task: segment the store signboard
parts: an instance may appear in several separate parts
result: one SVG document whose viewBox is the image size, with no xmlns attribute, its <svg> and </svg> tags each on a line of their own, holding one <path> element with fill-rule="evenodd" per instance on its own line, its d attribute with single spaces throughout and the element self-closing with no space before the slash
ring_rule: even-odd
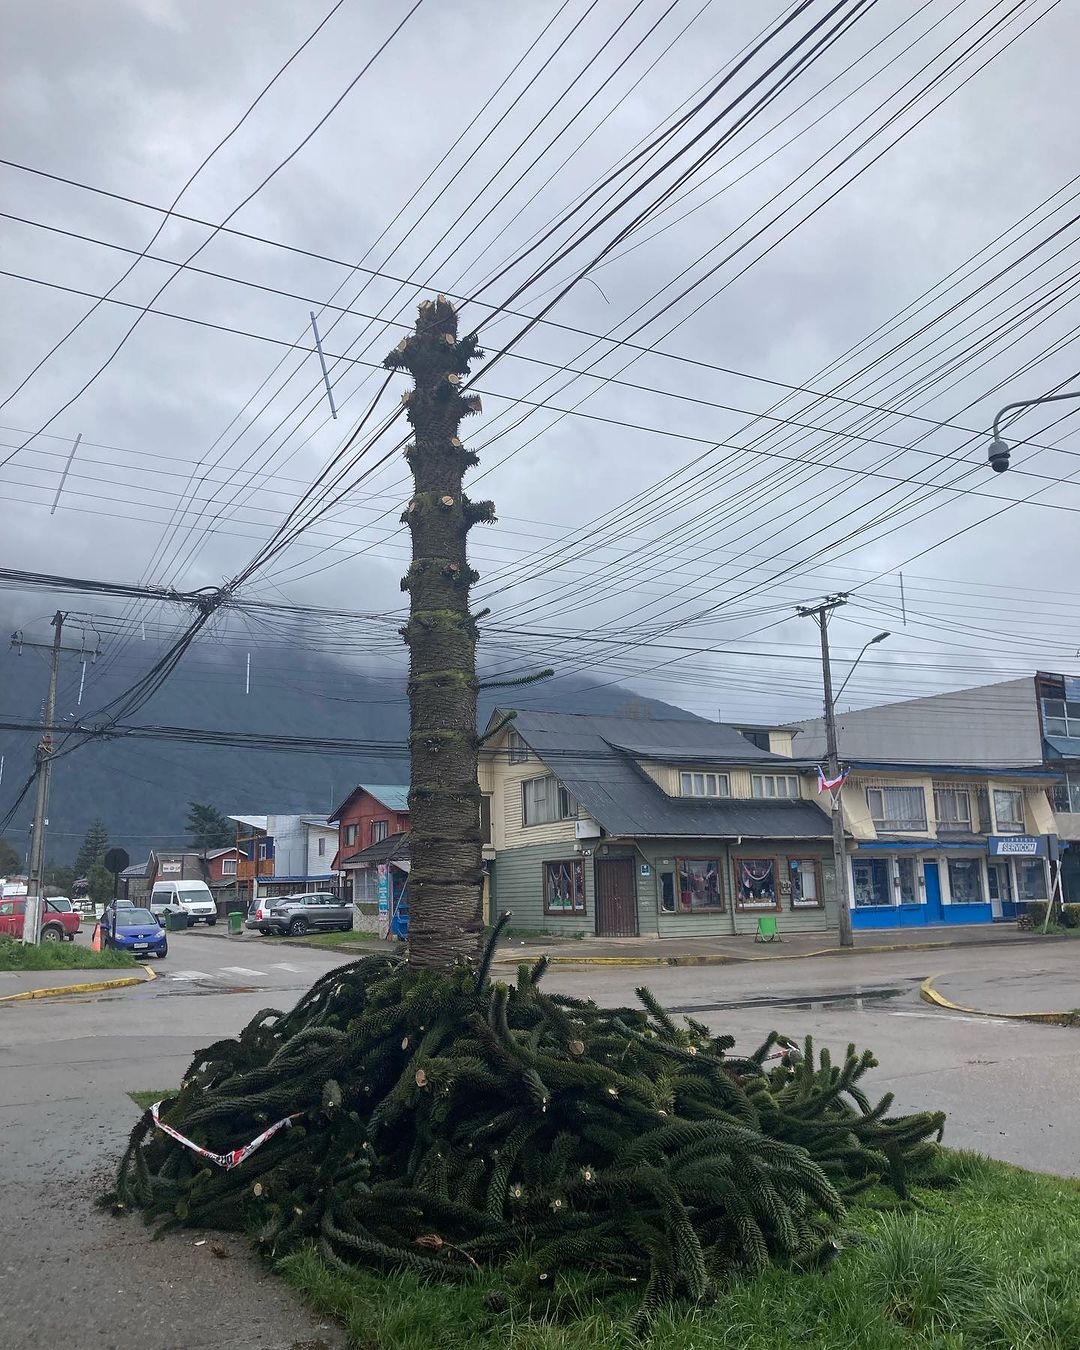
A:
<svg viewBox="0 0 1080 1350">
<path fill-rule="evenodd" d="M 1047 853 L 1046 836 L 1032 836 L 1010 835 L 1008 836 L 990 836 L 988 840 L 988 851 L 991 856 L 1000 857 L 1045 857 Z"/>
</svg>

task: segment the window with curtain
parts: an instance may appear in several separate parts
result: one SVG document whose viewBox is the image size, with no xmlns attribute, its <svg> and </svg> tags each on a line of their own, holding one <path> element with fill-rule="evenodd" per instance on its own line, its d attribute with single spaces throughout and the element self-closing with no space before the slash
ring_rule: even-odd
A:
<svg viewBox="0 0 1080 1350">
<path fill-rule="evenodd" d="M 800 797 L 799 782 L 797 775 L 777 774 L 751 774 L 752 797 L 757 798 L 796 798 Z"/>
<path fill-rule="evenodd" d="M 729 795 L 729 779 L 727 774 L 703 772 L 684 772 L 680 773 L 680 794 L 686 797 L 717 797 Z"/>
<path fill-rule="evenodd" d="M 358 824 L 353 823 L 345 826 L 343 833 L 345 846 L 353 846 L 356 844 L 358 835 Z"/>
<path fill-rule="evenodd" d="M 526 780 L 522 783 L 522 822 L 524 826 L 531 826 L 563 820 L 577 819 L 577 803 L 552 775 L 543 777 Z"/>
<path fill-rule="evenodd" d="M 868 807 L 875 827 L 880 830 L 901 832 L 910 831 L 925 831 L 927 826 L 926 802 L 923 788 L 914 786 L 882 786 L 866 788 Z"/>
<path fill-rule="evenodd" d="M 722 863 L 717 859 L 680 859 L 678 863 L 679 875 L 679 907 L 682 912 L 723 912 L 725 906 L 722 879 Z"/>
<path fill-rule="evenodd" d="M 519 763 L 527 761 L 529 753 L 526 743 L 516 731 L 508 731 L 507 743 L 510 763 Z"/>
<path fill-rule="evenodd" d="M 734 859 L 734 867 L 736 887 L 736 902 L 739 909 L 775 909 L 779 907 L 779 887 L 776 860 L 772 858 L 756 858 L 740 857 Z"/>
<path fill-rule="evenodd" d="M 970 831 L 972 827 L 971 797 L 967 790 L 950 787 L 940 787 L 935 784 L 934 791 L 935 815 L 939 830 Z"/>
<path fill-rule="evenodd" d="M 388 837 L 389 831 L 389 822 L 385 819 L 373 819 L 371 822 L 371 840 L 372 844 L 384 841 Z"/>
<path fill-rule="evenodd" d="M 993 805 L 996 828 L 998 832 L 1022 832 L 1024 828 L 1023 794 L 1022 790 L 1002 789 L 993 789 Z"/>
<path fill-rule="evenodd" d="M 584 914 L 585 906 L 584 866 L 580 859 L 550 862 L 544 864 L 544 913 L 553 915 Z"/>
</svg>

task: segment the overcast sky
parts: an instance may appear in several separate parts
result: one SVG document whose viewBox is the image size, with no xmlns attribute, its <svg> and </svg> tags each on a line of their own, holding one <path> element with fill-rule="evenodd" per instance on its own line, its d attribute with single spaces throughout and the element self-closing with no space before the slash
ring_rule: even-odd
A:
<svg viewBox="0 0 1080 1350">
<path fill-rule="evenodd" d="M 308 143 L 228 223 L 268 244 L 172 217 L 137 268 L 2 408 L 3 554 L 6 567 L 195 589 L 235 575 L 339 453 L 379 386 L 378 364 L 433 288 L 475 298 L 461 313 L 491 352 L 520 333 L 522 318 L 491 313 L 541 264 L 614 208 L 618 209 L 511 307 L 531 316 L 726 131 L 727 142 L 481 380 L 484 415 L 464 425 L 482 460 L 472 495 L 495 498 L 500 522 L 472 534 L 488 658 L 497 668 L 583 671 L 709 715 L 782 720 L 815 715 L 821 701 L 815 629 L 792 610 L 837 589 L 853 592 L 832 633 L 840 663 L 888 628 L 844 693 L 851 706 L 1080 665 L 1080 400 L 1023 414 L 1009 438 L 1029 439 L 1004 477 L 985 468 L 986 429 L 1001 404 L 1080 385 L 1080 180 L 1075 180 L 1080 18 L 1071 0 L 846 0 L 851 28 L 741 128 L 736 122 L 771 85 L 743 92 L 831 7 L 818 0 L 737 73 L 731 64 L 791 7 L 774 0 L 423 1 Z M 4 234 L 2 397 L 7 398 L 146 245 L 184 183 L 331 6 L 273 0 L 9 0 L 5 13 L 4 157 L 84 187 L 3 166 Z M 181 197 L 177 213 L 220 223 L 303 141 L 409 12 L 407 4 L 346 0 Z M 350 472 L 345 498 L 247 586 L 249 598 L 380 612 L 399 610 L 408 536 L 397 520 L 407 488 L 399 455 L 358 481 L 405 433 L 399 420 Z M 722 93 L 522 262 L 522 248 L 713 85 L 726 65 L 732 77 Z M 392 627 L 313 624 L 312 637 L 366 665 L 395 651 Z M 180 621 L 161 606 L 112 609 L 66 597 L 65 606 L 98 610 L 107 636 Z M 50 596 L 6 593 L 12 619 L 43 635 Z M 331 421 L 307 322 L 317 308 L 340 416 Z M 76 398 L 168 277 L 175 276 L 101 375 Z M 76 434 L 83 436 L 54 515 L 50 510 Z M 628 203 L 622 198 L 678 151 L 680 158 Z M 242 653 L 246 630 L 233 618 L 217 630 Z M 392 410 L 404 383 L 396 380 L 370 426 Z M 658 352 L 594 340 L 609 333 Z M 186 272 L 170 268 L 210 239 Z M 120 653 L 138 675 L 138 645 Z M 544 706 L 543 687 L 518 700 Z"/>
</svg>

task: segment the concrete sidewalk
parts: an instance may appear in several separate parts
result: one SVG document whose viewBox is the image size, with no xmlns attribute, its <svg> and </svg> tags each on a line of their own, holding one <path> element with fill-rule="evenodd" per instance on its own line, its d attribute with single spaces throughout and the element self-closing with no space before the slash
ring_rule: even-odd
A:
<svg viewBox="0 0 1080 1350">
<path fill-rule="evenodd" d="M 921 991 L 923 999 L 951 1011 L 1080 1027 L 1080 940 L 1065 939 L 1054 951 L 1048 953 L 1037 972 L 994 969 L 953 970 L 934 975 L 922 982 Z"/>
<path fill-rule="evenodd" d="M 750 934 L 717 938 L 684 938 L 659 939 L 651 937 L 612 939 L 589 938 L 547 944 L 535 939 L 501 942 L 495 961 L 500 964 L 534 961 L 546 953 L 554 965 L 641 966 L 656 965 L 704 965 L 823 956 L 847 958 L 863 954 L 944 949 L 985 945 L 1000 948 L 1015 944 L 1054 943 L 1068 940 L 1019 931 L 1011 924 L 987 924 L 856 933 L 852 949 L 839 948 L 836 932 L 787 936 L 780 942 L 758 942 Z"/>
<path fill-rule="evenodd" d="M 733 935 L 711 938 L 667 938 L 645 937 L 613 939 L 590 937 L 575 939 L 554 936 L 522 939 L 511 935 L 500 941 L 494 963 L 499 965 L 529 963 L 546 954 L 553 965 L 588 966 L 722 965 L 731 962 L 801 958 L 815 956 L 850 956 L 898 951 L 917 951 L 988 945 L 997 948 L 1013 944 L 1052 943 L 1068 940 L 1019 930 L 1012 924 L 1002 923 L 858 932 L 852 949 L 840 949 L 835 931 L 787 936 L 781 941 L 758 943 L 752 935 Z M 212 928 L 200 926 L 189 930 L 192 934 L 235 943 L 294 946 L 360 957 L 374 951 L 402 951 L 401 943 L 380 941 L 372 935 L 359 942 L 317 943 L 283 937 L 268 938 L 252 930 L 233 936 L 219 925 Z"/>
<path fill-rule="evenodd" d="M 85 993 L 131 986 L 147 982 L 155 977 L 152 971 L 142 966 L 112 968 L 85 968 L 36 971 L 0 971 L 0 1003 L 11 1001 Z"/>
</svg>

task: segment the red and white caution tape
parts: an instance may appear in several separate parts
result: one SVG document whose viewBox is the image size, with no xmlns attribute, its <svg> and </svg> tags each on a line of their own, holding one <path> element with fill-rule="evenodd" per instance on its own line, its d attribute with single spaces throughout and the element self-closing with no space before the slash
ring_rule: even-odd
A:
<svg viewBox="0 0 1080 1350">
<path fill-rule="evenodd" d="M 296 1113 L 274 1123 L 246 1145 L 223 1154 L 215 1153 L 200 1146 L 169 1125 L 160 1120 L 159 1110 L 164 1103 L 160 1101 L 151 1105 L 150 1110 L 155 1125 L 166 1134 L 198 1155 L 207 1159 L 228 1170 L 239 1165 L 281 1129 L 289 1126 L 304 1113 Z"/>
</svg>

